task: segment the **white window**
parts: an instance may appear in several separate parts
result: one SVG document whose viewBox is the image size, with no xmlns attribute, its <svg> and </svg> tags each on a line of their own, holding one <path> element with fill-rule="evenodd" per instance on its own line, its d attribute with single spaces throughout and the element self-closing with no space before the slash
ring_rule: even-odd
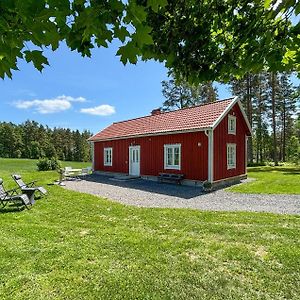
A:
<svg viewBox="0 0 300 300">
<path fill-rule="evenodd" d="M 104 148 L 104 165 L 107 166 L 112 166 L 112 148 Z"/>
<path fill-rule="evenodd" d="M 231 115 L 228 115 L 228 134 L 236 134 L 236 117 Z"/>
<path fill-rule="evenodd" d="M 236 144 L 227 144 L 227 169 L 232 169 L 236 168 Z"/>
<path fill-rule="evenodd" d="M 173 169 L 180 170 L 181 168 L 181 144 L 171 144 L 167 145 L 164 145 L 164 168 L 167 169 Z"/>
</svg>

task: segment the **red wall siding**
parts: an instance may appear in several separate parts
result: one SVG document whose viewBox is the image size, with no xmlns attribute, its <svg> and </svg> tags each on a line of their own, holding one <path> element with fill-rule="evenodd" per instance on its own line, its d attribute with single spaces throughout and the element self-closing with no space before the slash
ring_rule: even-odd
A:
<svg viewBox="0 0 300 300">
<path fill-rule="evenodd" d="M 236 135 L 228 134 L 228 115 L 222 120 L 214 131 L 214 180 L 217 180 L 234 176 L 241 175 L 246 173 L 245 158 L 245 142 L 247 129 L 246 124 L 239 107 L 237 103 L 228 114 L 236 115 Z M 236 143 L 236 168 L 227 170 L 227 143 Z"/>
<path fill-rule="evenodd" d="M 160 172 L 177 173 L 185 174 L 185 178 L 196 180 L 206 180 L 208 172 L 207 167 L 208 161 L 207 138 L 204 132 L 196 132 L 192 133 L 172 134 L 171 135 L 144 137 L 102 142 L 95 142 L 94 152 L 95 162 L 95 170 L 115 172 L 128 173 L 129 165 L 128 161 L 129 157 L 129 146 L 134 145 L 140 145 L 141 150 L 140 167 L 140 171 L 141 175 L 150 175 L 157 176 Z M 175 144 L 180 142 L 181 146 L 181 170 L 164 170 L 164 144 Z M 113 162 L 112 166 L 103 166 L 103 152 L 105 147 L 113 147 Z M 202 143 L 199 148 L 198 143 Z"/>
</svg>

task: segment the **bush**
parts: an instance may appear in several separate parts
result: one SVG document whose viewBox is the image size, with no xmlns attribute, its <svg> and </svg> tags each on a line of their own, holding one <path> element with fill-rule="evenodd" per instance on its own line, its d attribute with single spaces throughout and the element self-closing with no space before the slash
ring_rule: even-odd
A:
<svg viewBox="0 0 300 300">
<path fill-rule="evenodd" d="M 50 166 L 51 170 L 56 170 L 61 168 L 62 166 L 60 161 L 56 158 L 52 157 L 50 160 Z"/>
<path fill-rule="evenodd" d="M 203 190 L 206 192 L 210 192 L 212 189 L 212 183 L 208 181 L 205 181 L 203 184 Z"/>
<path fill-rule="evenodd" d="M 57 160 L 57 158 L 52 157 L 51 159 L 45 158 L 39 159 L 39 161 L 37 163 L 37 167 L 38 171 L 42 171 L 55 170 L 59 169 L 61 167 L 61 163 Z"/>
<path fill-rule="evenodd" d="M 299 165 L 300 161 L 300 143 L 299 139 L 295 136 L 292 136 L 288 144 L 287 151 L 289 161 L 290 161 L 296 164 L 297 165 Z"/>
</svg>

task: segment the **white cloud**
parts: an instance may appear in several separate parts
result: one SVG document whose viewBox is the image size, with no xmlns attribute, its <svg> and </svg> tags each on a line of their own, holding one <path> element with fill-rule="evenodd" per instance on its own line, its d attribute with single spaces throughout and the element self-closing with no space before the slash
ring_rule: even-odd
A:
<svg viewBox="0 0 300 300">
<path fill-rule="evenodd" d="M 83 108 L 79 111 L 82 113 L 90 114 L 91 115 L 104 116 L 108 116 L 113 114 L 117 111 L 115 111 L 115 107 L 112 106 L 107 104 L 106 104 L 95 107 L 89 108 Z"/>
<path fill-rule="evenodd" d="M 36 112 L 42 114 L 48 114 L 55 113 L 67 110 L 71 108 L 72 106 L 71 102 L 86 102 L 86 99 L 83 97 L 78 97 L 76 98 L 69 96 L 62 95 L 52 99 L 44 99 L 40 100 L 40 99 L 31 100 L 25 101 L 27 100 L 21 100 L 14 103 L 15 107 L 19 108 L 20 109 L 32 109 Z"/>
<path fill-rule="evenodd" d="M 41 100 L 23 101 L 19 101 L 15 103 L 15 106 L 20 109 L 27 109 L 32 108 L 37 112 L 42 114 L 46 114 L 55 113 L 63 111 L 70 109 L 72 105 L 69 101 L 63 100 L 53 99 L 49 99 L 47 100 Z"/>
<path fill-rule="evenodd" d="M 65 100 L 71 102 L 85 102 L 87 101 L 86 98 L 82 97 L 81 96 L 76 98 L 69 96 L 61 95 L 63 96 L 59 96 L 55 99 L 61 100 Z"/>
</svg>

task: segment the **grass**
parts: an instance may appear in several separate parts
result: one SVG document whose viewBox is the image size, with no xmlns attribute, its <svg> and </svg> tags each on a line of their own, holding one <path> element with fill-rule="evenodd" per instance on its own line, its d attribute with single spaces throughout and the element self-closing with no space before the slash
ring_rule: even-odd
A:
<svg viewBox="0 0 300 300">
<path fill-rule="evenodd" d="M 253 178 L 256 180 L 245 184 L 231 187 L 229 190 L 234 192 L 247 193 L 253 193 L 276 194 L 300 194 L 300 167 L 290 165 L 286 165 L 288 166 L 272 167 L 268 166 L 264 167 L 252 167 L 248 168 L 248 178 Z"/>
<path fill-rule="evenodd" d="M 2 174 L 4 170 L 10 173 L 19 172 L 22 170 L 22 172 L 32 172 L 37 170 L 37 166 L 36 165 L 38 161 L 39 160 L 31 159 L 14 159 L 0 158 L 0 171 Z M 74 168 L 83 168 L 91 165 L 91 163 L 87 162 L 86 163 L 80 162 L 75 162 L 63 161 L 62 164 L 63 167 L 67 166 L 71 166 Z"/>
<path fill-rule="evenodd" d="M 181 209 L 146 209 L 126 206 L 93 196 L 69 191 L 57 186 L 47 186 L 50 192 L 49 197 L 39 201 L 30 211 L 0 213 L 0 300 L 23 299 L 209 299 L 299 299 L 300 289 L 300 216 L 251 213 L 205 212 Z M 20 161 L 19 171 L 28 180 L 41 178 L 41 183 L 45 185 L 57 178 L 56 172 L 36 172 L 32 161 Z M 18 165 L 18 161 L 0 160 L 0 174 L 8 185 L 13 185 L 10 174 Z"/>
</svg>

